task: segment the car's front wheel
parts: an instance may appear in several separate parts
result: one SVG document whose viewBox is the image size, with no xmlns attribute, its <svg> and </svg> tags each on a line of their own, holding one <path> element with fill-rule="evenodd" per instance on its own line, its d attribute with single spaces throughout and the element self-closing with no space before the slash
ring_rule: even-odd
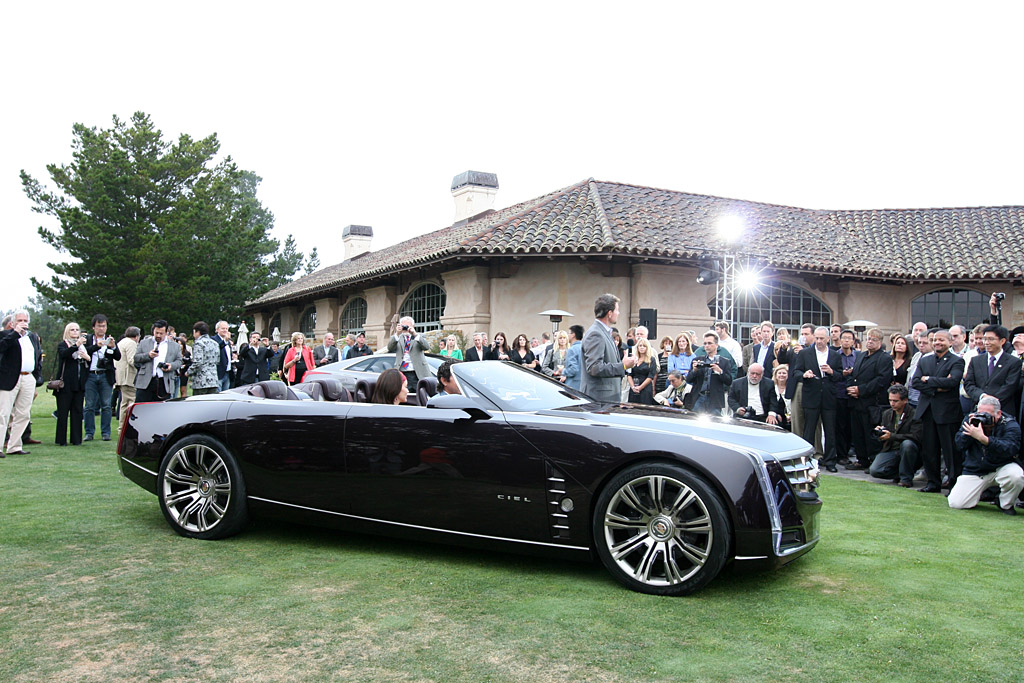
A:
<svg viewBox="0 0 1024 683">
<path fill-rule="evenodd" d="M 599 495 L 594 515 L 593 532 L 600 559 L 616 580 L 633 590 L 656 595 L 686 595 L 703 588 L 720 572 L 728 557 L 730 541 L 730 526 L 726 511 L 717 493 L 700 477 L 682 467 L 665 463 L 640 463 L 626 469 L 612 480 Z"/>
<path fill-rule="evenodd" d="M 245 525 L 248 519 L 244 481 L 237 463 L 226 447 L 218 440 L 206 435 L 189 435 L 174 443 L 163 460 L 158 475 L 158 495 L 161 509 L 170 526 L 180 535 L 202 539 L 219 539 L 238 533 Z"/>
</svg>

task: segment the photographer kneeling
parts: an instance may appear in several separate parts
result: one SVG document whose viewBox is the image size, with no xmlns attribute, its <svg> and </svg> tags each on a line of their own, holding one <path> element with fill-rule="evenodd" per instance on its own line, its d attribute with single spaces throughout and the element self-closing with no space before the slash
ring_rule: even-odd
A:
<svg viewBox="0 0 1024 683">
<path fill-rule="evenodd" d="M 921 464 L 919 452 L 923 431 L 923 423 L 914 419 L 914 408 L 908 404 L 909 391 L 905 386 L 898 384 L 889 387 L 888 392 L 889 409 L 883 412 L 880 425 L 874 427 L 874 435 L 881 441 L 882 449 L 876 456 L 869 469 L 870 476 L 882 479 L 898 479 L 898 485 L 910 489 L 915 473 Z"/>
<path fill-rule="evenodd" d="M 1020 444 L 1021 432 L 1019 424 L 1011 417 L 1001 412 L 999 399 L 986 395 L 980 399 L 977 411 L 967 416 L 955 438 L 956 446 L 964 452 L 963 474 L 958 478 L 948 497 L 949 507 L 957 509 L 967 509 L 975 506 L 984 490 L 995 482 L 1000 488 L 999 502 L 1000 508 L 1005 514 L 1015 515 L 1014 503 L 1024 486 L 1024 470 L 1014 460 Z"/>
</svg>

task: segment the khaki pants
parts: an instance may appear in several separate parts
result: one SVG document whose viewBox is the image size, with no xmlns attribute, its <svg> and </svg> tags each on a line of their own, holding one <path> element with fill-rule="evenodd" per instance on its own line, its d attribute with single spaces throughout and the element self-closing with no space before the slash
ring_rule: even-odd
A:
<svg viewBox="0 0 1024 683">
<path fill-rule="evenodd" d="M 994 483 L 998 484 L 1000 488 L 999 500 L 1001 507 L 1008 508 L 1014 505 L 1020 492 L 1024 489 L 1024 471 L 1017 463 L 1009 463 L 990 473 L 980 476 L 976 475 L 962 474 L 958 477 L 948 497 L 949 508 L 962 509 L 974 507 L 978 502 L 983 491 Z"/>
<path fill-rule="evenodd" d="M 7 448 L 8 452 L 22 450 L 23 445 L 22 440 L 23 434 L 29 422 L 31 407 L 35 394 L 35 377 L 31 373 L 19 375 L 18 381 L 10 391 L 0 391 L 0 435 L 6 435 L 9 422 L 11 426 L 11 433 Z"/>
<path fill-rule="evenodd" d="M 123 430 L 127 413 L 130 407 L 134 404 L 136 397 L 136 387 L 133 385 L 117 385 L 120 391 L 121 397 L 120 411 L 118 416 L 119 428 Z"/>
</svg>

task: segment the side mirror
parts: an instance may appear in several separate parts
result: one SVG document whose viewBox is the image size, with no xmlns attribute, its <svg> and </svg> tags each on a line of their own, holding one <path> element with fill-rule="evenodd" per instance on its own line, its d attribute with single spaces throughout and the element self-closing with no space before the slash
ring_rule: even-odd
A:
<svg viewBox="0 0 1024 683">
<path fill-rule="evenodd" d="M 463 395 L 457 394 L 445 394 L 431 397 L 427 403 L 427 407 L 432 409 L 461 410 L 467 413 L 473 421 L 490 419 L 490 414 L 486 411 L 482 409 L 471 399 Z"/>
</svg>

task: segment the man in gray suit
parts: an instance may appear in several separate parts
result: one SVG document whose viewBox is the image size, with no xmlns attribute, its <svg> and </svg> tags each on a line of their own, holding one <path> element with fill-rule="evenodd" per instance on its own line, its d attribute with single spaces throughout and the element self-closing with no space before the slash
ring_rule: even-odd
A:
<svg viewBox="0 0 1024 683">
<path fill-rule="evenodd" d="M 163 401 L 173 396 L 174 381 L 176 374 L 182 363 L 179 344 L 175 341 L 167 338 L 167 322 L 163 320 L 156 320 L 152 328 L 152 335 L 146 337 L 139 343 L 134 356 L 134 363 L 138 372 L 135 379 L 136 395 L 136 403 Z"/>
<path fill-rule="evenodd" d="M 430 347 L 429 343 L 424 336 L 416 332 L 413 318 L 406 316 L 397 321 L 397 328 L 393 332 L 388 344 L 387 351 L 395 353 L 395 368 L 401 371 L 406 375 L 410 392 L 414 391 L 419 379 L 431 376 L 430 369 L 424 354 Z"/>
<path fill-rule="evenodd" d="M 595 301 L 595 322 L 584 335 L 582 343 L 582 353 L 583 369 L 580 390 L 602 403 L 619 403 L 621 398 L 621 379 L 625 374 L 625 370 L 632 367 L 636 360 L 630 354 L 620 361 L 618 347 L 611 336 L 612 326 L 617 323 L 619 315 L 619 298 L 611 294 L 604 294 Z"/>
</svg>

